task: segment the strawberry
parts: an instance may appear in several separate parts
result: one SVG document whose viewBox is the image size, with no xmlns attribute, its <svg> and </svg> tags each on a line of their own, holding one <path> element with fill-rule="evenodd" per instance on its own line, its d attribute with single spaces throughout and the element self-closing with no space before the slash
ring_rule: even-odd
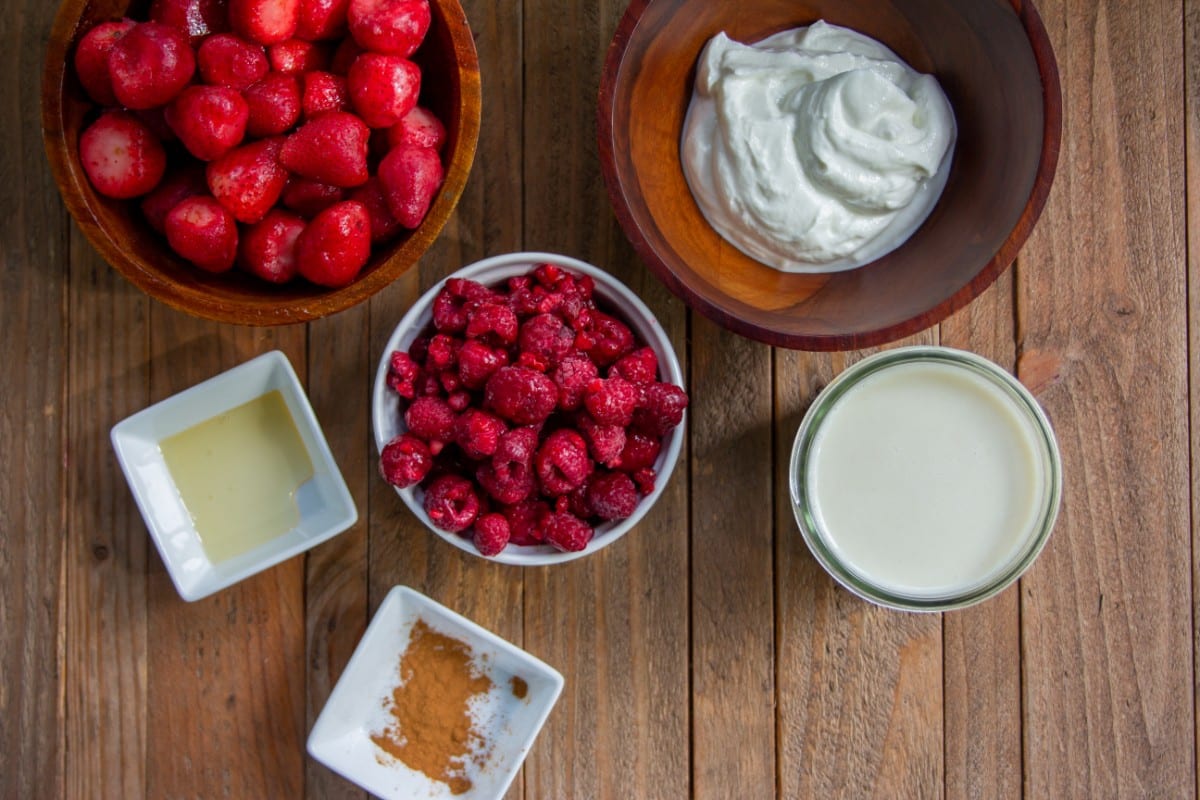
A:
<svg viewBox="0 0 1200 800">
<path fill-rule="evenodd" d="M 227 4 L 229 0 L 155 0 L 151 5 L 148 17 L 153 21 L 173 26 L 189 36 L 193 44 L 209 34 L 228 31 Z"/>
<path fill-rule="evenodd" d="M 370 220 L 372 245 L 391 239 L 402 227 L 392 214 L 387 202 L 386 193 L 380 180 L 376 177 L 372 177 L 368 182 L 354 191 L 351 195 L 351 199 L 360 202 L 367 210 Z"/>
<path fill-rule="evenodd" d="M 430 148 L 399 148 L 390 152 L 379 165 L 378 175 L 386 193 L 388 206 L 396 220 L 406 228 L 415 229 L 424 218 L 444 178 L 444 172 L 438 153 Z"/>
<path fill-rule="evenodd" d="M 243 95 L 248 107 L 247 134 L 253 137 L 263 137 L 281 134 L 290 129 L 299 120 L 301 109 L 301 94 L 299 81 L 295 76 L 270 73 L 256 83 L 244 90 Z"/>
<path fill-rule="evenodd" d="M 298 24 L 299 0 L 229 0 L 229 19 L 233 30 L 243 37 L 265 45 L 275 44 L 293 37 Z"/>
<path fill-rule="evenodd" d="M 369 52 L 361 55 L 354 61 L 346 78 L 352 103 L 361 118 L 372 128 L 382 128 L 394 125 L 415 107 L 420 92 L 421 70 L 412 62 L 403 57 Z"/>
<path fill-rule="evenodd" d="M 298 27 L 295 34 L 297 38 L 312 41 L 340 38 L 345 34 L 347 23 L 347 9 L 349 0 L 300 0 Z"/>
<path fill-rule="evenodd" d="M 344 286 L 351 282 L 366 263 L 370 254 L 370 224 L 367 210 L 360 202 L 344 201 L 325 209 L 312 220 L 301 234 L 296 245 L 296 256 L 299 273 L 312 283 L 332 288 Z"/>
<path fill-rule="evenodd" d="M 151 227 L 160 233 L 165 233 L 165 221 L 168 214 L 179 202 L 191 196 L 207 194 L 204 165 L 189 160 L 186 164 L 173 166 L 171 170 L 150 193 L 145 196 L 141 202 L 141 209 Z"/>
<path fill-rule="evenodd" d="M 301 77 L 302 93 L 301 106 L 304 119 L 309 119 L 328 111 L 350 111 L 350 104 L 346 80 L 342 77 L 329 72 L 316 71 L 306 73 Z"/>
<path fill-rule="evenodd" d="M 245 229 L 241 237 L 238 252 L 238 263 L 249 272 L 271 283 L 281 284 L 289 281 L 297 275 L 296 243 L 305 226 L 304 220 L 285 211 L 273 208 L 260 222 Z"/>
<path fill-rule="evenodd" d="M 420 106 L 416 106 L 387 131 L 388 148 L 405 147 L 426 147 L 440 151 L 446 139 L 446 129 L 442 122 L 430 111 Z"/>
<path fill-rule="evenodd" d="M 270 68 L 264 49 L 261 45 L 251 43 L 232 34 L 223 33 L 210 36 L 204 39 L 197 50 L 196 56 L 201 79 L 208 84 L 244 89 L 262 79 L 268 72 Z"/>
<path fill-rule="evenodd" d="M 281 196 L 282 205 L 305 217 L 312 217 L 331 205 L 345 199 L 345 190 L 339 187 L 297 176 L 291 176 Z"/>
<path fill-rule="evenodd" d="M 167 107 L 163 106 L 150 109 L 141 109 L 130 112 L 143 123 L 159 141 L 165 143 L 177 141 L 178 138 L 167 122 L 165 113 Z"/>
<path fill-rule="evenodd" d="M 240 222 L 255 223 L 263 218 L 279 198 L 288 179 L 288 173 L 279 163 L 278 158 L 282 144 L 279 138 L 259 140 L 242 146 L 208 165 L 207 180 L 209 188 L 215 198 Z"/>
<path fill-rule="evenodd" d="M 77 75 L 89 97 L 98 104 L 104 106 L 116 105 L 116 98 L 112 86 L 108 65 L 108 57 L 113 45 L 137 24 L 132 20 L 124 19 L 119 21 L 105 22 L 95 26 L 81 38 L 74 55 L 74 63 Z"/>
<path fill-rule="evenodd" d="M 115 198 L 130 198 L 145 194 L 155 187 L 163 176 L 166 165 L 166 154 L 161 144 L 144 124 L 130 114 L 122 111 L 111 111 L 103 114 L 80 135 L 79 152 L 82 165 L 92 185 L 102 195 Z"/>
<path fill-rule="evenodd" d="M 290 39 L 283 42 L 271 45 L 269 49 L 269 57 L 272 69 L 276 72 L 296 74 L 316 70 L 326 70 L 330 60 L 330 53 L 324 46 L 297 39 Z"/>
<path fill-rule="evenodd" d="M 347 15 L 350 32 L 357 43 L 366 50 L 408 57 L 418 49 L 430 26 L 431 12 L 428 0 L 350 0 Z"/>
<path fill-rule="evenodd" d="M 330 66 L 330 71 L 338 75 L 345 76 L 358 56 L 364 52 L 352 38 L 346 37 L 340 44 L 334 54 Z"/>
<path fill-rule="evenodd" d="M 187 88 L 175 98 L 166 110 L 166 121 L 190 153 L 198 159 L 208 161 L 218 158 L 240 143 L 245 133 L 249 111 L 247 103 L 236 89 L 220 86 L 193 85 Z"/>
<path fill-rule="evenodd" d="M 359 118 L 348 112 L 330 111 L 308 121 L 286 139 L 280 157 L 281 163 L 291 171 L 308 178 L 343 187 L 354 187 L 366 182 L 368 177 L 367 160 L 369 129 Z"/>
<path fill-rule="evenodd" d="M 168 242 L 174 251 L 200 268 L 210 272 L 224 272 L 232 267 L 237 251 L 238 235 L 236 223 L 228 211 L 213 198 L 205 195 L 199 195 L 184 199 L 174 207 L 166 217 L 165 229 Z"/>
<path fill-rule="evenodd" d="M 163 105 L 171 100 L 188 84 L 195 70 L 195 59 L 187 37 L 176 27 L 154 22 L 143 22 L 137 24 L 112 44 L 107 61 L 114 94 L 118 102 L 130 109 L 145 109 Z"/>
</svg>

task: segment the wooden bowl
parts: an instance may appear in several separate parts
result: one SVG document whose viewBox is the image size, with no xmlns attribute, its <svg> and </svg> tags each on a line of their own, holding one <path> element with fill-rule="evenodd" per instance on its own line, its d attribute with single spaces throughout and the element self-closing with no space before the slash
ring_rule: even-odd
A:
<svg viewBox="0 0 1200 800">
<path fill-rule="evenodd" d="M 598 140 L 605 179 L 619 222 L 640 255 L 669 288 L 695 309 L 734 332 L 772 345 L 807 350 L 846 350 L 882 344 L 934 325 L 981 293 L 1013 261 L 1045 204 L 1057 163 L 1061 129 L 1061 93 L 1055 58 L 1041 20 L 1029 0 L 747 0 L 738 4 L 713 0 L 633 0 L 619 25 L 606 59 L 599 94 Z M 746 43 L 819 19 L 857 30 L 886 44 L 918 71 L 935 74 L 954 108 L 959 134 L 947 186 L 931 216 L 902 247 L 858 269 L 830 274 L 788 274 L 763 266 L 724 241 L 707 223 L 690 194 L 679 159 L 681 129 L 691 95 L 697 58 L 706 41 L 720 31 Z"/>
<path fill-rule="evenodd" d="M 423 69 L 422 102 L 446 124 L 448 138 L 442 154 L 447 171 L 444 183 L 420 227 L 377 249 L 353 284 L 329 290 L 298 280 L 283 286 L 270 285 L 237 269 L 216 275 L 203 272 L 176 256 L 142 217 L 136 201 L 119 201 L 102 197 L 93 190 L 79 161 L 77 144 L 80 131 L 97 113 L 75 76 L 72 64 L 75 42 L 95 24 L 127 15 L 144 19 L 146 3 L 127 0 L 64 0 L 51 30 L 43 82 L 42 111 L 44 144 L 65 204 L 89 240 L 114 268 L 146 293 L 192 315 L 222 322 L 262 326 L 301 322 L 329 315 L 365 300 L 412 267 L 438 235 L 461 196 L 474 157 L 480 124 L 481 94 L 477 56 L 467 20 L 458 0 L 431 0 L 433 22 L 424 44 L 414 57 Z"/>
</svg>

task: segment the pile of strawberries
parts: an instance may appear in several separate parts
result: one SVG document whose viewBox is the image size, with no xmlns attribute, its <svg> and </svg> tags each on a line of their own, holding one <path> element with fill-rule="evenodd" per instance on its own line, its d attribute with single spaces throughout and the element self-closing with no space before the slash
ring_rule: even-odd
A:
<svg viewBox="0 0 1200 800">
<path fill-rule="evenodd" d="M 81 38 L 73 60 L 85 92 L 104 110 L 80 135 L 78 154 L 95 191 L 112 198 L 138 198 L 148 223 L 164 236 L 173 250 L 204 271 L 225 272 L 236 264 L 270 283 L 286 283 L 297 275 L 324 287 L 350 284 L 370 258 L 371 248 L 421 223 L 445 175 L 439 152 L 446 138 L 445 126 L 417 103 L 423 74 L 411 59 L 432 24 L 429 0 L 154 0 L 146 22 L 126 19 L 98 24 Z"/>
<path fill-rule="evenodd" d="M 546 263 L 496 289 L 463 279 L 449 279 L 432 304 L 432 326 L 406 352 L 391 353 L 388 385 L 400 395 L 406 431 L 384 446 L 380 470 L 387 481 L 400 488 L 422 484 L 425 510 L 435 527 L 471 538 L 481 554 L 496 555 L 508 545 L 548 544 L 564 551 L 580 551 L 592 540 L 597 525 L 631 516 L 643 496 L 654 490 L 656 462 L 665 436 L 680 423 L 689 400 L 682 388 L 659 380 L 657 356 L 622 321 L 598 309 L 593 300 L 594 281 Z"/>
</svg>

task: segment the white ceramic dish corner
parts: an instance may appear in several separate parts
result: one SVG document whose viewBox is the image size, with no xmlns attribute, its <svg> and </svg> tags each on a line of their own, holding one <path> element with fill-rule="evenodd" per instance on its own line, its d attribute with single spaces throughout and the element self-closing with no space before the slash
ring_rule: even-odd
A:
<svg viewBox="0 0 1200 800">
<path fill-rule="evenodd" d="M 628 322 L 639 338 L 654 350 L 659 363 L 660 379 L 680 386 L 684 385 L 683 374 L 669 337 L 649 308 L 626 286 L 610 274 L 588 263 L 562 255 L 538 252 L 521 252 L 491 257 L 465 267 L 447 278 L 470 279 L 489 286 L 497 286 L 512 277 L 526 274 L 539 264 L 553 263 L 575 273 L 589 275 L 595 282 L 594 296 Z M 630 518 L 597 526 L 594 537 L 583 551 L 562 552 L 549 545 L 510 545 L 489 560 L 520 566 L 539 566 L 565 562 L 591 554 L 615 541 L 637 525 L 661 495 L 671 476 L 682 448 L 687 415 L 667 437 L 654 467 L 658 477 L 653 492 L 643 498 Z M 390 354 L 398 349 L 407 352 L 414 340 L 432 323 L 432 302 L 446 281 L 441 281 L 424 294 L 403 317 L 384 346 L 373 389 L 373 428 L 378 451 L 406 429 L 400 410 L 400 398 L 387 385 Z M 423 507 L 423 490 L 417 486 L 396 491 L 411 511 L 429 530 L 460 549 L 482 557 L 470 539 L 435 528 Z"/>
<path fill-rule="evenodd" d="M 563 676 L 545 663 L 453 611 L 406 586 L 393 587 L 374 616 L 320 714 L 306 743 L 311 757 L 371 793 L 386 800 L 408 800 L 415 798 L 470 800 L 495 800 L 505 794 L 564 687 Z M 388 724 L 386 701 L 399 681 L 399 662 L 409 643 L 411 629 L 419 618 L 434 630 L 466 643 L 474 653 L 474 662 L 491 680 L 493 687 L 475 713 L 490 750 L 483 768 L 467 773 L 473 785 L 466 794 L 452 795 L 447 784 L 437 782 L 385 755 L 369 738 Z M 517 697 L 511 690 L 512 677 L 519 677 L 528 685 L 524 698 Z"/>
<path fill-rule="evenodd" d="M 257 357 L 134 414 L 112 427 L 111 440 L 119 463 L 150 534 L 179 594 L 187 601 L 198 600 L 312 548 L 354 525 L 358 518 L 356 508 L 305 393 L 287 357 L 277 350 Z M 295 491 L 301 522 L 292 530 L 248 552 L 217 564 L 207 558 L 193 523 L 166 466 L 158 443 L 164 439 L 274 390 L 280 390 L 313 465 L 314 476 Z"/>
</svg>

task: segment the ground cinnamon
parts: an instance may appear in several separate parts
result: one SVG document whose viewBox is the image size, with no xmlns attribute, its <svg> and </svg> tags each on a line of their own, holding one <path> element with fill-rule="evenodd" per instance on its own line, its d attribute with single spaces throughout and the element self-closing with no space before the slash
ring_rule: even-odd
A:
<svg viewBox="0 0 1200 800">
<path fill-rule="evenodd" d="M 371 740 L 389 755 L 433 780 L 447 784 L 453 795 L 463 794 L 473 788 L 465 769 L 469 759 L 484 753 L 484 742 L 471 717 L 470 700 L 491 690 L 493 682 L 473 665 L 471 648 L 463 642 L 433 630 L 420 618 L 413 626 L 409 644 L 400 661 L 400 683 L 386 702 L 392 722 L 381 732 L 372 734 Z"/>
</svg>

